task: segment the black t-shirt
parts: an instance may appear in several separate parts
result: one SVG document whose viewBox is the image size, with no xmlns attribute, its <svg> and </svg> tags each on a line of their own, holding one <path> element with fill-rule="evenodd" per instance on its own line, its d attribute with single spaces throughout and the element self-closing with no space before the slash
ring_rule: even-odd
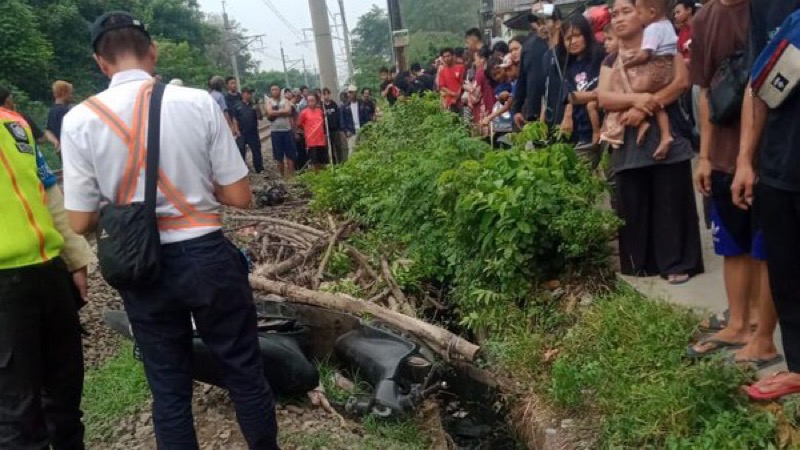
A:
<svg viewBox="0 0 800 450">
<path fill-rule="evenodd" d="M 235 93 L 226 92 L 224 95 L 225 101 L 229 111 L 234 111 L 237 105 L 242 102 L 242 98 L 241 94 L 237 92 Z"/>
<path fill-rule="evenodd" d="M 236 106 L 232 109 L 233 115 L 239 123 L 239 129 L 242 134 L 258 134 L 258 120 L 261 115 L 255 105 L 246 103 L 242 101 L 236 104 Z"/>
<path fill-rule="evenodd" d="M 394 105 L 397 99 L 397 92 L 394 86 L 388 90 L 386 94 L 386 98 L 390 105 Z M 382 93 L 387 89 L 387 85 L 392 84 L 392 81 L 388 80 L 382 82 L 380 86 L 381 92 Z"/>
<path fill-rule="evenodd" d="M 761 138 L 758 164 L 760 181 L 773 188 L 795 192 L 800 192 L 800 90 L 785 101 L 779 108 L 769 111 L 764 130 Z M 760 54 L 788 16 L 800 8 L 800 0 L 764 0 L 752 3 L 750 7 L 751 21 L 749 52 L 754 59 Z"/>
<path fill-rule="evenodd" d="M 67 104 L 55 104 L 49 109 L 46 126 L 46 129 L 52 133 L 60 140 L 61 136 L 60 135 L 64 116 L 68 113 L 72 106 Z"/>
<path fill-rule="evenodd" d="M 332 133 L 340 131 L 341 129 L 339 114 L 339 106 L 333 101 L 324 103 L 324 107 L 328 125 L 329 132 Z"/>
<path fill-rule="evenodd" d="M 34 140 L 38 142 L 44 135 L 44 133 L 41 129 L 32 118 L 28 115 L 24 113 L 19 113 L 23 117 L 30 127 Z"/>
</svg>

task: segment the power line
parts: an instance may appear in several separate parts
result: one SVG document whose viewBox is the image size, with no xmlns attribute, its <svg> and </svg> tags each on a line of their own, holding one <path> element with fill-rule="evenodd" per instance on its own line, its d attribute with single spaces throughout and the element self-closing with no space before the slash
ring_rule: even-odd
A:
<svg viewBox="0 0 800 450">
<path fill-rule="evenodd" d="M 271 0 L 261 0 L 289 30 L 293 34 L 300 40 L 304 40 L 304 36 L 293 24 L 284 17 L 276 7 L 272 4 Z"/>
</svg>

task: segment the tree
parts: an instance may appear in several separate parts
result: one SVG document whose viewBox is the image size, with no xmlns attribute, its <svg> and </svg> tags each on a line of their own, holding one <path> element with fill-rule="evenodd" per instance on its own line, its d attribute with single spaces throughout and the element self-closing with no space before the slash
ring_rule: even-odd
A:
<svg viewBox="0 0 800 450">
<path fill-rule="evenodd" d="M 404 26 L 412 33 L 419 31 L 456 33 L 463 36 L 466 30 L 479 25 L 479 16 L 480 0 L 404 0 L 400 3 Z"/>
<path fill-rule="evenodd" d="M 390 65 L 392 58 L 391 38 L 389 21 L 386 11 L 374 5 L 372 9 L 359 18 L 353 32 L 353 59 L 355 71 L 354 82 L 360 88 L 368 87 L 374 89 L 379 86 L 378 70 L 383 66 Z"/>
<path fill-rule="evenodd" d="M 31 7 L 19 0 L 6 0 L 0 20 L 0 79 L 25 91 L 35 96 L 45 96 L 49 92 L 47 79 L 52 70 L 53 52 L 52 46 L 38 28 L 39 24 L 36 16 Z"/>
</svg>

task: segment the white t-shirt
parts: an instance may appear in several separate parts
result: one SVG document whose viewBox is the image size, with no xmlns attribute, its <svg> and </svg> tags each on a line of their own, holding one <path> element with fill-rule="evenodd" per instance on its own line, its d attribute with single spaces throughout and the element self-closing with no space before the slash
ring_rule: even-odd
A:
<svg viewBox="0 0 800 450">
<path fill-rule="evenodd" d="M 354 127 L 356 131 L 360 130 L 361 127 L 359 115 L 359 111 L 358 102 L 351 102 L 350 107 L 353 119 Z"/>
<path fill-rule="evenodd" d="M 160 168 L 192 207 L 201 213 L 220 213 L 220 205 L 214 195 L 214 182 L 220 185 L 230 185 L 247 176 L 248 172 L 224 118 L 220 107 L 206 91 L 178 86 L 167 86 L 162 103 L 161 126 Z M 98 211 L 102 205 L 116 198 L 128 157 L 128 148 L 121 138 L 88 107 L 83 104 L 76 106 L 65 116 L 61 139 L 64 173 L 65 206 L 67 210 L 86 212 Z M 134 103 L 142 83 L 152 79 L 145 71 L 129 70 L 114 74 L 108 89 L 96 97 L 130 127 L 133 120 Z M 161 243 L 178 242 L 202 236 L 218 229 L 218 225 L 181 229 L 161 230 Z M 181 214 L 159 189 L 157 200 L 157 217 L 177 217 Z M 145 176 L 143 168 L 139 175 L 133 201 L 143 201 Z"/>
<path fill-rule="evenodd" d="M 654 56 L 667 56 L 677 54 L 677 44 L 678 38 L 674 26 L 669 20 L 665 19 L 650 24 L 644 30 L 642 45 L 642 49 L 652 51 Z"/>
</svg>

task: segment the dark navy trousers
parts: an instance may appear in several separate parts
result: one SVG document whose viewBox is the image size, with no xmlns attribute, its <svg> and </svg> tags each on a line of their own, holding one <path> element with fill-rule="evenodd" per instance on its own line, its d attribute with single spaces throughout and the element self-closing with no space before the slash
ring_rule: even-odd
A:
<svg viewBox="0 0 800 450">
<path fill-rule="evenodd" d="M 274 397 L 265 379 L 257 336 L 257 318 L 245 262 L 236 248 L 220 231 L 196 239 L 162 246 L 162 271 L 158 282 L 145 288 L 121 293 L 144 364 L 145 371 L 153 396 L 153 420 L 158 450 L 198 450 L 198 442 L 194 428 L 191 405 L 192 395 L 192 317 L 200 336 L 218 363 L 225 383 L 235 407 L 238 423 L 251 450 L 278 450 Z"/>
</svg>

